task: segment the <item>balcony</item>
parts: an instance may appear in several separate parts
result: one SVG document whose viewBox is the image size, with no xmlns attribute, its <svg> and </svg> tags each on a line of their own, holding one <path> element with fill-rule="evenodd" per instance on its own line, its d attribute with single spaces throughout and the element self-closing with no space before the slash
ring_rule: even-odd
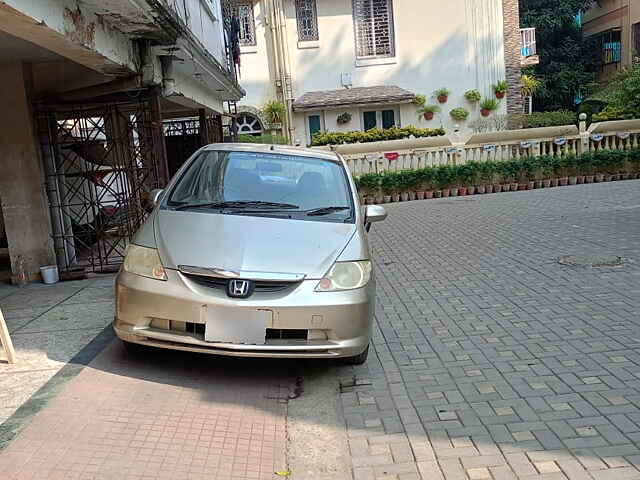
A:
<svg viewBox="0 0 640 480">
<path fill-rule="evenodd" d="M 536 34 L 536 28 L 520 28 L 521 38 L 521 64 L 523 67 L 528 66 L 539 64 L 539 57 L 537 53 Z"/>
</svg>

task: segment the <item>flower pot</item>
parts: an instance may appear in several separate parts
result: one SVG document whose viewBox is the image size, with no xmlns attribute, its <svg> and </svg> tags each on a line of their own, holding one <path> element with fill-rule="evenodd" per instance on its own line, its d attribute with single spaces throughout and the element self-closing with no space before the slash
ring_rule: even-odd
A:
<svg viewBox="0 0 640 480">
<path fill-rule="evenodd" d="M 486 184 L 485 187 L 485 193 L 489 194 L 492 193 L 493 193 L 493 185 L 491 184 Z"/>
<path fill-rule="evenodd" d="M 405 202 L 408 201 L 409 201 L 409 193 L 407 192 L 402 192 L 400 198 L 401 196 L 401 201 Z"/>
<path fill-rule="evenodd" d="M 384 201 L 384 196 L 382 195 L 376 195 L 375 199 L 375 203 L 378 204 L 387 203 L 385 202 Z"/>
<path fill-rule="evenodd" d="M 512 183 L 511 186 L 511 191 L 517 191 L 519 188 L 519 184 L 517 183 Z"/>
<path fill-rule="evenodd" d="M 425 199 L 430 199 L 434 198 L 434 192 L 432 191 L 426 191 L 425 194 Z"/>
<path fill-rule="evenodd" d="M 459 187 L 458 192 L 459 192 L 459 196 L 466 196 L 468 192 L 468 191 L 467 187 Z"/>
<path fill-rule="evenodd" d="M 451 188 L 450 191 L 450 196 L 453 197 L 457 197 L 459 194 L 459 189 L 457 188 Z"/>
<path fill-rule="evenodd" d="M 620 175 L 618 174 L 612 174 L 611 176 L 611 180 L 614 181 L 618 181 L 620 179 Z"/>
<path fill-rule="evenodd" d="M 423 191 L 417 191 L 415 195 L 417 200 L 424 200 L 425 196 L 425 192 Z"/>
<path fill-rule="evenodd" d="M 608 182 L 612 180 L 612 175 L 610 174 L 604 174 L 603 180 L 604 182 Z"/>
<path fill-rule="evenodd" d="M 445 198 L 450 196 L 450 189 L 442 189 L 442 197 Z"/>
<path fill-rule="evenodd" d="M 590 184 L 594 182 L 594 176 L 592 175 L 588 175 L 586 176 L 585 177 L 585 183 Z"/>
<path fill-rule="evenodd" d="M 423 115 L 424 119 L 428 121 L 432 120 L 434 117 L 434 112 L 424 112 Z"/>
<path fill-rule="evenodd" d="M 519 191 L 523 191 L 528 189 L 528 183 L 521 183 L 519 184 L 518 185 L 518 189 Z"/>
<path fill-rule="evenodd" d="M 416 200 L 416 192 L 414 191 L 410 191 L 409 194 L 409 201 L 413 201 Z"/>
<path fill-rule="evenodd" d="M 365 200 L 364 203 L 366 205 L 372 205 L 374 202 L 374 198 L 369 196 L 368 196 L 363 200 Z"/>
<path fill-rule="evenodd" d="M 498 184 L 494 184 L 493 187 L 493 192 L 496 193 L 501 193 L 502 189 L 502 185 Z"/>
<path fill-rule="evenodd" d="M 506 93 L 507 92 L 495 92 L 495 95 L 497 99 L 503 99 L 505 97 Z"/>
<path fill-rule="evenodd" d="M 511 184 L 509 183 L 507 184 L 503 184 L 502 187 L 502 192 L 509 192 L 511 189 Z"/>
<path fill-rule="evenodd" d="M 490 116 L 491 112 L 491 110 L 487 109 L 481 109 L 481 114 L 483 117 L 487 117 Z"/>
<path fill-rule="evenodd" d="M 558 185 L 560 186 L 564 186 L 568 185 L 568 177 L 562 177 L 558 179 Z"/>
<path fill-rule="evenodd" d="M 625 172 L 620 174 L 621 180 L 625 180 L 629 179 L 630 175 L 628 172 Z"/>
<path fill-rule="evenodd" d="M 437 98 L 438 102 L 442 104 L 447 102 L 448 100 L 448 95 L 439 95 Z"/>
<path fill-rule="evenodd" d="M 441 198 L 442 196 L 442 191 L 438 190 L 439 191 L 434 191 L 433 194 L 433 198 Z"/>
<path fill-rule="evenodd" d="M 594 175 L 594 182 L 599 183 L 603 181 L 604 181 L 604 175 L 602 174 L 598 174 Z"/>
<path fill-rule="evenodd" d="M 568 178 L 568 184 L 571 185 L 576 185 L 577 183 L 577 177 L 573 176 L 569 177 Z"/>
<path fill-rule="evenodd" d="M 468 195 L 472 195 L 475 194 L 475 186 L 469 186 L 468 185 L 467 190 Z"/>
<path fill-rule="evenodd" d="M 393 198 L 389 195 L 385 195 L 384 197 L 383 195 L 383 203 L 390 203 L 392 199 Z"/>
<path fill-rule="evenodd" d="M 542 180 L 536 180 L 534 183 L 534 187 L 535 189 L 539 189 L 542 188 Z"/>
<path fill-rule="evenodd" d="M 546 179 L 542 180 L 542 188 L 550 188 L 551 186 L 551 179 Z"/>
<path fill-rule="evenodd" d="M 585 176 L 581 175 L 580 175 L 576 177 L 577 179 L 577 184 L 584 184 L 585 178 Z"/>
<path fill-rule="evenodd" d="M 550 187 L 557 187 L 559 184 L 559 180 L 556 178 L 554 178 L 550 180 Z"/>
<path fill-rule="evenodd" d="M 484 185 L 476 185 L 476 193 L 479 194 L 484 194 L 486 190 Z"/>
<path fill-rule="evenodd" d="M 400 195 L 401 194 L 395 193 L 391 195 L 392 199 L 392 202 L 396 203 L 400 201 Z"/>
</svg>

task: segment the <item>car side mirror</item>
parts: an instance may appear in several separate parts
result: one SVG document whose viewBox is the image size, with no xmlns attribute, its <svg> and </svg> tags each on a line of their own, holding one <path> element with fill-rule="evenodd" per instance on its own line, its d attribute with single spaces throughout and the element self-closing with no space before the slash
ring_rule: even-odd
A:
<svg viewBox="0 0 640 480">
<path fill-rule="evenodd" d="M 155 208 L 155 206 L 157 206 L 161 199 L 164 192 L 164 190 L 162 189 L 153 189 L 150 194 L 150 199 Z"/>
<path fill-rule="evenodd" d="M 385 220 L 387 217 L 387 213 L 385 208 L 379 205 L 367 205 L 365 211 L 365 222 L 370 223 L 379 222 Z"/>
</svg>

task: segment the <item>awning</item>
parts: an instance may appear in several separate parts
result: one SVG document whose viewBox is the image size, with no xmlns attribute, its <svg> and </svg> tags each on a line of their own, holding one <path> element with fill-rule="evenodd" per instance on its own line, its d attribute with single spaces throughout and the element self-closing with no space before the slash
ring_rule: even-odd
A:
<svg viewBox="0 0 640 480">
<path fill-rule="evenodd" d="M 414 93 L 397 86 L 374 86 L 372 87 L 360 87 L 331 90 L 309 92 L 304 94 L 294 101 L 293 106 L 294 110 L 298 111 L 307 110 L 314 110 L 337 107 L 353 106 L 369 104 L 397 104 L 410 103 L 415 97 Z"/>
</svg>

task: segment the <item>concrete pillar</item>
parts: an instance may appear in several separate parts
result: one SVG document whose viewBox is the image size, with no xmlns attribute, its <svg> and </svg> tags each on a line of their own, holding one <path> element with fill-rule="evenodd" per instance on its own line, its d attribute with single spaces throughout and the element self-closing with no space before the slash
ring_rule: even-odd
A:
<svg viewBox="0 0 640 480">
<path fill-rule="evenodd" d="M 31 71 L 29 65 L 21 63 L 0 64 L 0 77 L 2 84 L 0 91 L 0 103 L 3 113 L 0 117 L 0 196 L 13 275 L 21 256 L 30 279 L 38 278 L 40 266 L 55 263 L 55 255 L 52 247 L 50 219 L 47 206 L 43 172 L 39 155 L 39 146 L 35 138 L 30 99 L 31 81 Z"/>
</svg>

